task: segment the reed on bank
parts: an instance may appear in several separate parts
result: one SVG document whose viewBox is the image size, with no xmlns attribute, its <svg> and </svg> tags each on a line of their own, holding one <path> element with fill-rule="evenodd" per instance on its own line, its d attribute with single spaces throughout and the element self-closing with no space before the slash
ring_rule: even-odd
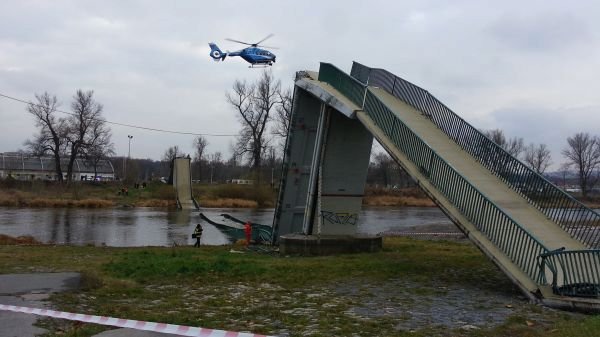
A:
<svg viewBox="0 0 600 337">
<path fill-rule="evenodd" d="M 146 188 L 134 188 L 117 182 L 89 183 L 84 182 L 67 185 L 41 181 L 27 182 L 0 180 L 0 206 L 7 207 L 65 207 L 100 208 L 126 206 L 172 208 L 177 208 L 174 188 L 170 185 L 159 182 L 151 182 L 146 184 Z M 252 185 L 220 184 L 193 184 L 193 194 L 203 207 L 224 208 L 269 208 L 275 206 L 278 192 L 269 185 L 256 186 Z M 422 191 L 417 187 L 395 189 L 367 186 L 363 199 L 363 204 L 367 206 L 400 207 L 435 207 L 435 203 Z M 590 207 L 595 208 L 600 208 L 600 198 L 590 198 L 582 201 Z M 127 188 L 127 194 L 119 193 L 123 188 Z"/>
</svg>

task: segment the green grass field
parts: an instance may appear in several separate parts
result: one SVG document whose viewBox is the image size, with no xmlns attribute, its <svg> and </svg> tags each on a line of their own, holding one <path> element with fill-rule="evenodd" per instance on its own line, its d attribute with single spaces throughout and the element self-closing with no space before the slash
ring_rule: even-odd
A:
<svg viewBox="0 0 600 337">
<path fill-rule="evenodd" d="M 79 291 L 54 295 L 51 300 L 61 310 L 238 331 L 249 331 L 266 334 L 297 336 L 538 336 L 597 336 L 600 329 L 600 316 L 577 314 L 554 310 L 528 303 L 503 274 L 473 246 L 466 242 L 417 240 L 405 238 L 386 238 L 383 251 L 378 253 L 315 257 L 298 257 L 252 252 L 234 253 L 230 250 L 243 251 L 242 247 L 231 246 L 194 248 L 188 247 L 123 248 L 55 246 L 0 246 L 0 273 L 14 273 L 52 271 L 78 271 L 83 273 L 83 288 Z M 43 325 L 53 330 L 50 336 L 88 336 L 101 331 L 103 327 L 45 320 Z"/>
</svg>

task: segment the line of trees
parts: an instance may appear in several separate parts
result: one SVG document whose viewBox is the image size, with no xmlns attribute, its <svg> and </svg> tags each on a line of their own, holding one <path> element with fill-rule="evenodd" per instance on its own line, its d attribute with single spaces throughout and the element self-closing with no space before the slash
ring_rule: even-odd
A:
<svg viewBox="0 0 600 337">
<path fill-rule="evenodd" d="M 588 197 L 589 193 L 600 181 L 600 137 L 591 135 L 587 133 L 577 133 L 571 137 L 567 137 L 567 144 L 561 153 L 565 160 L 561 167 L 562 173 L 574 172 L 583 197 Z M 507 138 L 502 129 L 484 130 L 481 132 L 512 155 L 521 160 L 533 170 L 538 173 L 544 175 L 552 163 L 551 151 L 546 144 L 525 144 L 523 138 Z M 414 186 L 414 182 L 386 152 L 377 152 L 372 155 L 368 174 L 367 183 L 384 186 L 407 187 Z"/>
<path fill-rule="evenodd" d="M 208 153 L 209 141 L 200 135 L 193 140 L 193 153 L 188 155 L 182 153 L 177 145 L 167 148 L 160 161 L 145 159 L 128 160 L 128 180 L 148 180 L 152 178 L 169 176 L 170 170 L 169 165 L 174 157 L 185 156 L 192 158 L 192 178 L 197 181 L 208 182 L 220 182 L 236 178 L 251 178 L 257 183 L 269 176 L 272 182 L 279 176 L 283 152 L 283 146 L 290 124 L 292 109 L 292 91 L 282 89 L 280 81 L 275 79 L 270 71 L 265 70 L 255 83 L 237 80 L 225 95 L 226 100 L 236 113 L 241 127 L 240 133 L 232 147 L 232 156 L 226 160 L 221 152 Z M 71 111 L 67 116 L 59 116 L 57 96 L 47 93 L 35 94 L 35 102 L 28 103 L 27 110 L 34 118 L 38 132 L 24 144 L 32 155 L 53 155 L 57 179 L 62 183 L 65 169 L 68 183 L 73 179 L 73 167 L 76 158 L 84 158 L 96 170 L 100 160 L 113 157 L 115 153 L 111 132 L 102 116 L 103 106 L 94 99 L 92 91 L 77 90 L 70 105 Z M 589 193 L 600 180 L 600 137 L 584 133 L 578 133 L 567 139 L 567 146 L 560 152 L 566 160 L 561 169 L 575 171 L 583 197 L 587 197 Z M 546 144 L 525 144 L 523 138 L 507 138 L 501 129 L 481 131 L 489 138 L 515 157 L 521 160 L 541 175 L 552 165 L 552 157 Z M 385 152 L 373 153 L 367 183 L 402 187 L 415 186 L 411 179 Z M 112 161 L 117 173 L 123 158 Z M 60 158 L 68 158 L 67 167 L 62 167 Z"/>
<path fill-rule="evenodd" d="M 35 102 L 30 102 L 27 107 L 27 111 L 34 117 L 37 133 L 30 139 L 26 140 L 24 144 L 29 152 L 35 155 L 40 156 L 49 154 L 53 156 L 55 165 L 55 171 L 59 182 L 63 182 L 63 168 L 61 164 L 61 158 L 68 158 L 68 163 L 66 169 L 67 182 L 71 182 L 73 178 L 73 171 L 75 160 L 81 157 L 88 161 L 93 168 L 97 176 L 97 168 L 100 161 L 114 155 L 114 145 L 111 140 L 111 132 L 102 116 L 103 106 L 93 98 L 93 91 L 85 91 L 78 89 L 72 99 L 71 106 L 71 113 L 65 117 L 57 115 L 59 104 L 56 96 L 45 92 L 41 94 L 35 94 Z"/>
<path fill-rule="evenodd" d="M 264 153 L 264 157 L 259 171 L 254 168 L 249 161 L 244 162 L 234 151 L 227 159 L 221 151 L 209 152 L 209 142 L 204 136 L 198 136 L 193 140 L 194 154 L 187 154 L 181 151 L 178 145 L 171 146 L 165 150 L 158 164 L 145 163 L 136 171 L 131 172 L 132 175 L 138 175 L 137 180 L 145 180 L 158 177 L 166 177 L 170 175 L 171 171 L 170 164 L 173 159 L 179 157 L 188 157 L 192 158 L 191 169 L 192 180 L 203 183 L 222 183 L 232 179 L 255 179 L 257 174 L 273 183 L 279 179 L 282 160 L 275 148 L 271 146 L 267 147 Z"/>
<path fill-rule="evenodd" d="M 600 180 L 600 137 L 583 132 L 581 132 L 567 138 L 567 145 L 561 152 L 565 160 L 561 168 L 564 171 L 574 171 L 577 177 L 578 182 L 583 198 L 587 197 L 589 193 L 597 184 Z M 513 156 L 521 160 L 536 172 L 543 175 L 552 163 L 552 159 L 550 151 L 546 144 L 530 144 L 526 147 L 522 138 L 506 138 L 503 131 L 499 129 L 483 130 L 484 135 L 485 135 Z"/>
</svg>

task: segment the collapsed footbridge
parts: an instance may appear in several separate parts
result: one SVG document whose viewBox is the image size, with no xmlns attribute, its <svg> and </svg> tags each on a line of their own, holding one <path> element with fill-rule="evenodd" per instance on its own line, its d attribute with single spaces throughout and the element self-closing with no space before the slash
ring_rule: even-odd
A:
<svg viewBox="0 0 600 337">
<path fill-rule="evenodd" d="M 193 196 L 190 165 L 191 167 L 191 158 L 182 157 L 173 159 L 172 169 L 173 185 L 175 189 L 178 209 L 187 210 L 195 210 L 199 209 L 199 205 Z"/>
<path fill-rule="evenodd" d="M 285 151 L 283 176 L 273 226 L 273 239 L 282 241 L 288 234 L 299 233 L 308 237 L 351 236 L 356 234 L 356 225 L 362 201 L 373 136 L 480 250 L 490 258 L 528 297 L 551 306 L 600 311 L 600 214 L 588 208 L 510 155 L 426 91 L 382 69 L 369 68 L 358 63 L 353 64 L 351 74 L 346 74 L 331 64 L 321 63 L 319 72 L 298 72 L 295 83 L 292 118 Z"/>
</svg>

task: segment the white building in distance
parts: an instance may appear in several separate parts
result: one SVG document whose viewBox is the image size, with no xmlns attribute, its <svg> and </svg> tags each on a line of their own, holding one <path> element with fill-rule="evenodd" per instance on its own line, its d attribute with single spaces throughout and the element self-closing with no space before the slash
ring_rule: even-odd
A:
<svg viewBox="0 0 600 337">
<path fill-rule="evenodd" d="M 55 171 L 55 163 L 53 157 L 38 157 L 20 153 L 10 153 L 0 153 L 0 179 L 12 178 L 18 180 L 42 180 L 53 181 L 57 180 L 57 175 Z M 91 162 L 84 159 L 79 158 L 75 160 L 73 170 L 73 181 L 94 181 L 94 168 Z M 97 173 L 95 180 L 100 181 L 111 181 L 115 179 L 114 167 L 109 160 L 101 160 L 97 166 Z M 63 172 L 63 178 L 67 180 L 67 174 L 68 158 L 61 158 L 61 168 Z"/>
</svg>

